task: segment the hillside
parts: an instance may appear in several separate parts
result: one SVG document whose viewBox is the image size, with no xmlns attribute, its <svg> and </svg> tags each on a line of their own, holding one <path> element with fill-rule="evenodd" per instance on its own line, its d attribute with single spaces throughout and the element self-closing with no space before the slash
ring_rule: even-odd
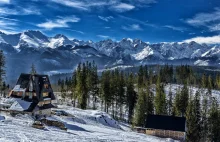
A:
<svg viewBox="0 0 220 142">
<path fill-rule="evenodd" d="M 132 142 L 137 141 L 142 142 L 163 142 L 174 141 L 170 139 L 163 139 L 134 132 L 131 132 L 131 129 L 126 125 L 118 122 L 113 119 L 107 114 L 105 112 L 89 110 L 83 110 L 67 106 L 60 106 L 56 111 L 64 111 L 71 116 L 59 116 L 55 115 L 46 118 L 49 120 L 54 120 L 59 121 L 64 123 L 67 128 L 67 131 L 59 129 L 55 127 L 46 126 L 43 130 L 31 127 L 33 120 L 30 116 L 26 115 L 22 115 L 20 114 L 13 117 L 8 114 L 1 112 L 0 116 L 1 120 L 0 123 L 1 127 L 0 132 L 0 141 L 9 142 L 15 142 L 19 141 L 26 142 L 32 141 L 30 142 L 51 142 L 60 141 L 64 142 L 83 141 L 81 142 L 88 141 L 92 142 L 115 141 L 119 141 Z"/>
</svg>

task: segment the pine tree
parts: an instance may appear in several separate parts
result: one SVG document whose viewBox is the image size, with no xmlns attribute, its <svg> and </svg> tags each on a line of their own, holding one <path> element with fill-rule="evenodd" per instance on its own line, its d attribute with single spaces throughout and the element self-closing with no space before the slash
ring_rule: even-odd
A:
<svg viewBox="0 0 220 142">
<path fill-rule="evenodd" d="M 147 97 L 144 91 L 142 90 L 144 89 L 140 89 L 138 93 L 138 97 L 135 109 L 135 112 L 133 122 L 134 125 L 144 127 L 146 123 L 147 110 L 148 110 L 147 106 L 148 106 L 146 102 L 147 102 Z"/>
<path fill-rule="evenodd" d="M 76 85 L 76 89 L 78 101 L 78 107 L 80 107 L 82 109 L 86 109 L 87 105 L 88 93 L 88 89 L 86 81 L 87 74 L 87 70 L 86 65 L 84 62 L 81 67 L 81 63 L 79 63 L 77 69 L 76 76 L 76 80 L 77 84 Z"/>
<path fill-rule="evenodd" d="M 201 138 L 202 140 L 200 141 L 205 141 L 203 142 L 207 141 L 208 133 L 208 101 L 209 101 L 207 96 L 205 92 L 203 95 L 202 103 L 202 107 L 201 120 L 201 128 L 202 126 L 201 130 L 202 128 L 201 135 L 202 137 Z"/>
<path fill-rule="evenodd" d="M 77 80 L 77 74 L 75 70 L 73 73 L 71 84 L 71 86 L 72 96 L 71 94 L 73 101 L 73 107 L 77 106 L 76 105 L 77 93 L 76 94 Z"/>
<path fill-rule="evenodd" d="M 2 90 L 3 86 L 4 78 L 6 74 L 5 67 L 5 57 L 2 50 L 0 50 L 0 89 Z M 2 91 L 1 91 L 1 95 L 2 95 Z"/>
<path fill-rule="evenodd" d="M 81 76 L 82 75 L 81 79 L 82 79 L 81 83 L 82 81 L 82 88 L 81 92 L 82 90 L 81 98 L 79 102 L 81 110 L 82 109 L 86 109 L 87 105 L 88 93 L 88 84 L 86 83 L 87 73 L 87 68 L 85 64 L 86 63 L 83 63 L 82 72 Z"/>
<path fill-rule="evenodd" d="M 138 77 L 138 89 L 143 87 L 144 83 L 144 70 L 142 64 L 139 68 Z"/>
<path fill-rule="evenodd" d="M 189 94 L 188 88 L 186 83 L 184 83 L 184 85 L 181 91 L 180 100 L 180 105 L 179 103 L 180 107 L 181 115 L 184 116 L 185 115 L 187 106 L 188 106 Z"/>
<path fill-rule="evenodd" d="M 172 115 L 173 111 L 173 96 L 171 88 L 171 85 L 170 85 L 168 97 L 168 101 L 167 105 L 168 109 L 168 115 Z"/>
<path fill-rule="evenodd" d="M 179 87 L 176 92 L 176 93 L 174 101 L 173 115 L 178 116 L 182 115 L 181 114 L 181 112 L 180 107 L 181 109 L 180 102 L 181 104 L 180 100 L 181 92 Z"/>
<path fill-rule="evenodd" d="M 167 114 L 166 107 L 166 96 L 164 92 L 164 87 L 162 83 L 161 85 L 160 76 L 159 74 L 158 76 L 156 88 L 155 104 L 155 110 L 156 114 L 162 115 Z"/>
<path fill-rule="evenodd" d="M 92 69 L 92 80 L 91 93 L 93 101 L 93 109 L 96 109 L 96 104 L 99 91 L 98 85 L 99 81 L 97 70 L 97 66 L 96 66 L 94 61 L 93 60 Z"/>
<path fill-rule="evenodd" d="M 195 134 L 196 127 L 197 129 L 196 118 L 195 109 L 195 105 L 193 100 L 190 100 L 189 103 L 188 108 L 187 106 L 186 119 L 187 130 L 186 135 L 186 140 L 190 142 L 197 142 L 196 140 L 198 137 L 196 132 Z"/>
<path fill-rule="evenodd" d="M 146 82 L 146 88 L 147 102 L 147 114 L 153 114 L 154 112 L 154 96 L 153 92 L 150 91 L 150 86 L 148 84 L 150 83 Z"/>
<path fill-rule="evenodd" d="M 213 98 L 209 114 L 208 122 L 209 136 L 210 141 L 215 142 L 219 142 L 220 140 L 220 114 L 218 102 Z"/>
<path fill-rule="evenodd" d="M 208 81 L 208 87 L 207 85 L 208 89 L 208 94 L 211 98 L 213 85 L 212 83 L 212 79 L 210 75 L 209 74 Z"/>
<path fill-rule="evenodd" d="M 134 89 L 134 80 L 133 75 L 131 72 L 130 74 L 127 81 L 127 86 L 126 84 L 127 88 L 127 92 L 126 93 L 127 99 L 128 115 L 128 122 L 131 123 L 134 109 L 136 101 L 137 98 L 136 93 Z"/>
<path fill-rule="evenodd" d="M 186 116 L 187 122 L 187 130 L 186 134 L 187 133 L 186 137 L 187 141 L 193 142 L 197 142 L 200 141 L 201 137 L 201 110 L 200 99 L 200 95 L 199 91 L 197 91 L 193 100 L 190 100 L 189 104 L 187 108 Z"/>
<path fill-rule="evenodd" d="M 220 77 L 218 73 L 216 76 L 215 85 L 216 83 L 216 88 L 219 89 L 220 89 Z"/>
<path fill-rule="evenodd" d="M 119 77 L 119 87 L 118 85 L 119 89 L 118 96 L 118 101 L 117 99 L 118 103 L 120 112 L 120 119 L 122 119 L 122 114 L 123 116 L 122 112 L 123 114 L 123 106 L 125 102 L 125 94 L 124 85 L 125 87 L 124 74 L 122 70 Z"/>
<path fill-rule="evenodd" d="M 32 62 L 30 74 L 35 75 L 33 74 L 37 74 L 36 68 L 34 64 Z"/>
<path fill-rule="evenodd" d="M 102 73 L 101 86 L 101 93 L 102 91 L 101 95 L 102 93 L 101 99 L 102 97 L 102 102 L 104 102 L 104 111 L 107 112 L 108 112 L 108 109 L 111 103 L 112 99 L 112 95 L 110 89 L 111 89 L 110 84 L 111 84 L 110 81 L 110 71 L 107 71 Z"/>
</svg>

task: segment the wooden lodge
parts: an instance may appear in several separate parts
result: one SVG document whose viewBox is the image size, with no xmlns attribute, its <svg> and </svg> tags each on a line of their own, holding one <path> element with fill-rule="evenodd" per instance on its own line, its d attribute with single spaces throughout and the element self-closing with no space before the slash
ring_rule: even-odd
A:
<svg viewBox="0 0 220 142">
<path fill-rule="evenodd" d="M 152 135 L 160 137 L 168 138 L 172 138 L 178 140 L 184 141 L 185 139 L 186 122 L 186 118 L 182 117 L 169 116 L 155 115 L 148 115 L 147 118 L 147 122 L 145 128 L 146 126 L 146 134 Z"/>
<path fill-rule="evenodd" d="M 33 115 L 50 115 L 51 113 L 51 108 L 55 107 L 51 104 L 51 101 L 56 99 L 55 98 L 49 79 L 50 78 L 46 75 L 32 74 L 21 74 L 15 86 L 11 92 L 10 92 L 9 96 L 14 98 L 16 100 L 15 101 L 9 109 L 11 110 L 27 112 Z"/>
<path fill-rule="evenodd" d="M 185 139 L 186 123 L 186 119 L 183 117 L 168 116 L 156 115 L 148 115 L 147 118 L 147 120 L 145 128 L 137 127 L 135 128 L 137 132 L 155 136 L 163 138 L 171 138 L 177 140 L 184 141 Z"/>
</svg>

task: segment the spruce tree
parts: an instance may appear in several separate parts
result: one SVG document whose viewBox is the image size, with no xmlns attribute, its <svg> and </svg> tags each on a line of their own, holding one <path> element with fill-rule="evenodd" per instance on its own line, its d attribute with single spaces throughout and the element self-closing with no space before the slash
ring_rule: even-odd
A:
<svg viewBox="0 0 220 142">
<path fill-rule="evenodd" d="M 88 93 L 88 84 L 86 83 L 87 75 L 87 68 L 84 62 L 83 64 L 81 77 L 82 81 L 81 80 L 82 84 L 82 92 L 81 96 L 82 94 L 80 101 L 79 100 L 80 106 L 81 109 L 86 109 L 87 105 Z"/>
<path fill-rule="evenodd" d="M 180 107 L 181 115 L 184 116 L 185 115 L 187 106 L 188 106 L 189 94 L 188 88 L 186 82 L 185 82 L 183 87 L 181 91 L 180 100 L 180 105 L 179 103 Z"/>
<path fill-rule="evenodd" d="M 176 92 L 176 93 L 174 101 L 173 114 L 173 115 L 178 116 L 182 115 L 181 114 L 181 108 L 180 110 L 181 106 L 180 104 L 181 102 L 180 98 L 181 94 L 180 88 L 178 88 Z"/>
<path fill-rule="evenodd" d="M 118 101 L 117 99 L 118 103 L 120 112 L 120 119 L 122 119 L 123 111 L 123 106 L 125 102 L 125 93 L 124 86 L 125 88 L 124 74 L 122 70 L 119 77 L 119 87 L 118 85 L 119 89 L 118 96 Z"/>
<path fill-rule="evenodd" d="M 212 83 L 212 79 L 210 75 L 209 74 L 208 81 L 208 86 L 207 84 L 208 90 L 208 94 L 211 98 L 213 85 Z"/>
<path fill-rule="evenodd" d="M 144 83 L 144 70 L 142 64 L 139 68 L 138 77 L 138 89 L 143 87 Z"/>
<path fill-rule="evenodd" d="M 150 83 L 146 82 L 146 88 L 147 102 L 147 114 L 153 114 L 154 112 L 154 96 L 153 92 L 150 91 L 150 86 L 148 84 Z"/>
<path fill-rule="evenodd" d="M 167 105 L 168 111 L 168 115 L 172 115 L 173 113 L 173 96 L 171 88 L 171 85 L 170 85 L 168 97 L 168 101 Z"/>
<path fill-rule="evenodd" d="M 99 89 L 98 85 L 99 81 L 97 67 L 95 64 L 95 63 L 93 60 L 92 67 L 92 82 L 91 93 L 93 100 L 93 109 L 96 109 L 96 105 L 98 97 L 97 99 L 98 96 L 99 90 Z"/>
<path fill-rule="evenodd" d="M 160 75 L 158 75 L 157 83 L 156 88 L 155 104 L 155 110 L 156 114 L 162 115 L 167 114 L 166 105 L 166 96 L 164 91 L 164 87 L 162 83 L 161 85 Z"/>
<path fill-rule="evenodd" d="M 197 126 L 196 121 L 195 106 L 194 102 L 195 101 L 191 100 L 190 99 L 189 104 L 187 108 L 186 117 L 186 123 L 187 129 L 186 136 L 186 140 L 190 142 L 197 142 L 196 140 L 199 136 L 198 137 L 197 133 L 195 133 Z"/>
<path fill-rule="evenodd" d="M 107 112 L 108 112 L 108 109 L 111 103 L 112 99 L 112 95 L 110 89 L 111 89 L 110 84 L 111 84 L 110 81 L 110 71 L 106 71 L 102 73 L 101 86 L 101 93 L 102 91 L 101 95 L 102 93 L 101 99 L 102 97 L 102 102 L 104 102 L 104 111 Z"/>
<path fill-rule="evenodd" d="M 147 105 L 148 107 L 147 102 L 147 98 L 146 93 L 142 90 L 144 89 L 139 89 L 137 102 L 136 104 L 135 111 L 134 115 L 133 124 L 137 126 L 144 127 L 146 123 L 147 111 L 148 110 Z"/>
<path fill-rule="evenodd" d="M 34 64 L 32 62 L 30 74 L 34 75 L 37 74 L 36 68 Z"/>
<path fill-rule="evenodd" d="M 205 141 L 203 142 L 207 141 L 208 133 L 208 101 L 209 101 L 207 96 L 205 92 L 203 95 L 202 103 L 202 107 L 201 120 L 201 128 L 202 126 L 201 130 L 202 129 L 201 134 L 202 138 L 201 136 L 202 140 L 200 141 Z"/>
<path fill-rule="evenodd" d="M 76 103 L 77 95 L 76 91 L 77 81 L 77 74 L 75 70 L 73 73 L 71 84 L 71 89 L 72 95 L 71 93 L 73 103 L 73 107 L 76 107 Z"/>
<path fill-rule="evenodd" d="M 220 140 L 220 114 L 218 102 L 213 98 L 209 114 L 208 122 L 209 136 L 209 140 L 213 142 L 219 142 Z"/>
<path fill-rule="evenodd" d="M 137 98 L 136 93 L 134 89 L 134 80 L 133 75 L 131 72 L 130 74 L 127 81 L 127 86 L 126 84 L 127 88 L 127 92 L 126 93 L 127 99 L 128 115 L 128 122 L 131 123 L 134 109 L 136 101 Z"/>
</svg>

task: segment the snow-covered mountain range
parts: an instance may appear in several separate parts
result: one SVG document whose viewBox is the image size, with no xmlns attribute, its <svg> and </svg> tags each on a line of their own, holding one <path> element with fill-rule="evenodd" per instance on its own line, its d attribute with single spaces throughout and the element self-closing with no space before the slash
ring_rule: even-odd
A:
<svg viewBox="0 0 220 142">
<path fill-rule="evenodd" d="M 49 37 L 38 31 L 28 30 L 24 32 L 16 34 L 7 34 L 0 32 L 0 49 L 2 49 L 6 55 L 7 69 L 10 73 L 18 73 L 28 71 L 32 63 L 34 63 L 40 71 L 46 71 L 64 69 L 73 69 L 79 62 L 95 60 L 99 68 L 105 68 L 119 66 L 134 66 L 142 64 L 176 64 L 204 65 L 219 66 L 220 64 L 220 45 L 213 45 L 199 44 L 195 42 L 185 43 L 160 43 L 152 44 L 136 39 L 125 38 L 120 41 L 113 41 L 109 39 L 96 42 L 90 41 L 85 41 L 74 39 L 72 40 L 62 34 L 58 34 L 53 37 Z"/>
</svg>

